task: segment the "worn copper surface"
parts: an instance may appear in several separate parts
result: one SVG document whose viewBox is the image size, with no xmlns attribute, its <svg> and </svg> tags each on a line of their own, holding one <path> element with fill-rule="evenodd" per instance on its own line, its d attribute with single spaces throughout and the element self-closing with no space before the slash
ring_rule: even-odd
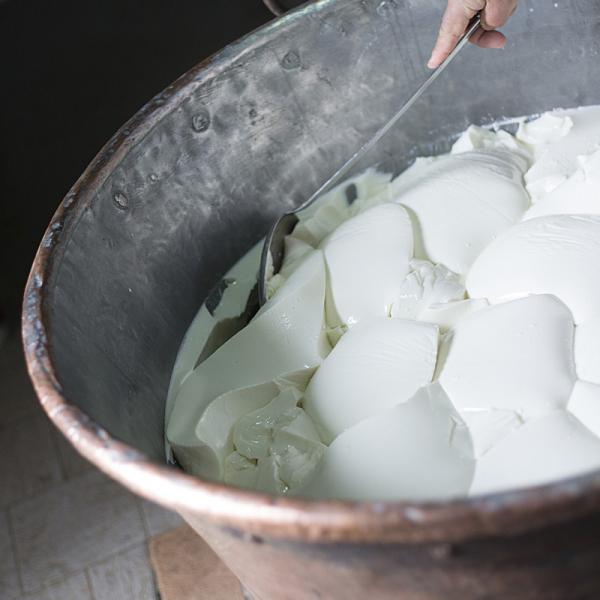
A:
<svg viewBox="0 0 600 600">
<path fill-rule="evenodd" d="M 598 572 L 598 536 L 600 532 L 600 521 L 594 517 L 568 524 L 549 527 L 500 540 L 493 537 L 454 543 L 390 544 L 317 543 L 309 544 L 288 540 L 272 540 L 224 530 L 192 517 L 190 523 L 226 562 L 230 568 L 242 581 L 254 600 L 363 600 L 370 597 L 379 600 L 452 600 L 490 599 L 509 600 L 519 599 L 554 600 L 597 599 L 600 593 L 600 576 Z"/>
<path fill-rule="evenodd" d="M 454 597 L 452 589 L 475 594 L 492 574 L 484 565 L 494 565 L 510 585 L 522 585 L 528 578 L 535 593 L 521 597 L 539 597 L 541 587 L 556 584 L 556 594 L 544 596 L 560 598 L 573 579 L 554 563 L 574 555 L 573 572 L 583 580 L 580 597 L 600 597 L 599 580 L 589 580 L 600 561 L 600 476 L 598 472 L 537 488 L 441 503 L 397 502 L 360 503 L 276 498 L 201 480 L 162 464 L 131 444 L 122 443 L 84 413 L 63 389 L 66 373 L 58 371 L 53 353 L 55 315 L 49 306 L 55 280 L 77 224 L 94 209 L 103 184 L 158 123 L 180 109 L 196 92 L 229 70 L 249 69 L 254 56 L 280 56 L 282 81 L 312 77 L 309 85 L 296 87 L 295 103 L 302 89 L 310 101 L 316 90 L 307 86 L 322 79 L 322 95 L 334 91 L 336 103 L 341 92 L 334 90 L 335 73 L 322 69 L 313 77 L 308 57 L 311 45 L 299 52 L 307 28 L 315 28 L 315 36 L 330 36 L 330 32 L 344 32 L 363 19 L 365 29 L 377 30 L 377 39 L 390 29 L 390 39 L 407 39 L 408 33 L 386 25 L 389 12 L 401 9 L 423 26 L 434 23 L 438 8 L 359 0 L 324 0 L 285 17 L 192 69 L 142 109 L 104 147 L 66 197 L 49 225 L 35 259 L 25 292 L 22 327 L 29 372 L 45 412 L 82 455 L 132 491 L 178 511 L 211 543 L 257 598 L 336 598 L 335 583 L 346 577 L 344 598 L 362 598 L 370 585 L 381 598 L 397 597 L 397 586 L 402 585 L 408 598 Z M 364 76 L 420 78 L 417 66 L 400 73 L 394 64 L 381 66 L 381 76 L 367 63 Z M 596 30 L 586 11 L 594 2 L 581 3 L 573 14 L 573 29 L 580 22 L 589 22 L 588 45 Z M 299 591 L 284 595 L 274 568 L 287 570 Z M 500 580 L 490 583 L 490 598 L 505 597 L 506 587 Z M 532 2 L 539 20 L 546 10 L 553 28 L 555 15 L 541 2 Z M 509 557 L 520 549 L 526 576 Z M 380 93 L 373 101 L 395 103 L 391 88 L 387 95 Z M 460 131 L 469 117 L 466 113 L 455 124 L 454 132 Z M 323 162 L 318 154 L 312 165 L 316 172 Z M 347 34 L 324 38 L 329 45 Z M 550 558 L 544 559 L 544 547 L 551 548 Z M 212 98 L 203 92 L 202 101 L 209 104 Z M 411 65 L 422 64 L 417 52 Z M 445 91 L 432 101 L 443 103 Z M 197 132 L 205 123 L 194 123 Z M 371 130 L 379 124 L 372 117 Z M 524 44 L 530 33 L 522 32 Z M 367 125 L 361 135 L 369 136 Z M 273 214 L 282 209 L 270 207 Z"/>
</svg>

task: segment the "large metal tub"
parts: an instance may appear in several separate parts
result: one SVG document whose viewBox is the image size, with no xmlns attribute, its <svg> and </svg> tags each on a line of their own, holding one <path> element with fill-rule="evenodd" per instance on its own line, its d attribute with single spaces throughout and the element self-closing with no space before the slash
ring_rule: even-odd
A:
<svg viewBox="0 0 600 600">
<path fill-rule="evenodd" d="M 255 599 L 474 598 L 600 598 L 600 473 L 525 491 L 438 504 L 319 502 L 269 497 L 198 480 L 165 464 L 163 440 L 165 396 L 178 346 L 195 312 L 220 275 L 262 237 L 274 217 L 307 197 L 328 172 L 366 139 L 426 76 L 425 65 L 443 6 L 442 0 L 320 0 L 266 26 L 193 69 L 144 107 L 105 147 L 65 198 L 41 243 L 26 290 L 22 325 L 29 368 L 42 404 L 53 421 L 84 456 L 133 491 L 180 512 L 229 565 Z M 507 29 L 511 42 L 504 52 L 468 49 L 369 160 L 399 170 L 416 154 L 446 150 L 449 139 L 471 122 L 483 123 L 563 106 L 600 103 L 600 9 L 597 0 L 562 1 L 526 0 Z"/>
</svg>

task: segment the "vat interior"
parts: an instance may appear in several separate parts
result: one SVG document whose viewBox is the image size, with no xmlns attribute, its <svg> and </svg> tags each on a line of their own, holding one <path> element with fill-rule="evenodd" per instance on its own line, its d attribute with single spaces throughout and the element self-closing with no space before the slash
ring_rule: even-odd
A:
<svg viewBox="0 0 600 600">
<path fill-rule="evenodd" d="M 443 5 L 442 1 L 384 3 L 359 0 L 332 0 L 305 8 L 229 48 L 198 73 L 169 104 L 169 108 L 119 160 L 111 159 L 108 177 L 103 182 L 92 177 L 84 185 L 75 216 L 64 224 L 49 277 L 45 309 L 52 357 L 65 397 L 117 438 L 163 463 L 164 408 L 172 367 L 182 338 L 206 295 L 219 277 L 263 236 L 276 214 L 299 203 L 406 99 L 428 73 L 425 64 Z M 375 164 L 397 173 L 417 155 L 439 154 L 470 123 L 485 124 L 561 107 L 600 103 L 600 22 L 594 0 L 577 2 L 576 7 L 535 0 L 523 2 L 506 32 L 511 42 L 503 53 L 467 49 L 403 121 L 356 170 Z"/>
</svg>

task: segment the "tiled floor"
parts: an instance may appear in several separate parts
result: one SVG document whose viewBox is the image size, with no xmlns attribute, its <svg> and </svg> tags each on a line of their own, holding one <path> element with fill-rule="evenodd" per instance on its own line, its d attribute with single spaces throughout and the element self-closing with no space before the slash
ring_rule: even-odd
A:
<svg viewBox="0 0 600 600">
<path fill-rule="evenodd" d="M 178 516 L 135 496 L 102 474 L 80 457 L 62 437 L 39 408 L 25 370 L 18 335 L 12 335 L 0 348 L 0 600 L 154 600 L 157 595 L 148 557 L 147 542 L 149 538 L 181 524 Z"/>
</svg>

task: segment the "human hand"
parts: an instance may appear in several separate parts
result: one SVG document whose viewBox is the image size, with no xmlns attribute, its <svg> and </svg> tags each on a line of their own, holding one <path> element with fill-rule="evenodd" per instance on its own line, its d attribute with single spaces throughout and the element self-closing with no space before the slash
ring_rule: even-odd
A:
<svg viewBox="0 0 600 600">
<path fill-rule="evenodd" d="M 437 41 L 427 66 L 432 69 L 440 65 L 455 47 L 460 38 L 465 32 L 470 21 L 478 12 L 482 10 L 482 21 L 481 28 L 470 37 L 472 42 L 483 48 L 503 48 L 506 42 L 505 36 L 495 29 L 504 25 L 517 8 L 518 0 L 448 0 L 448 5 L 444 14 Z"/>
</svg>

